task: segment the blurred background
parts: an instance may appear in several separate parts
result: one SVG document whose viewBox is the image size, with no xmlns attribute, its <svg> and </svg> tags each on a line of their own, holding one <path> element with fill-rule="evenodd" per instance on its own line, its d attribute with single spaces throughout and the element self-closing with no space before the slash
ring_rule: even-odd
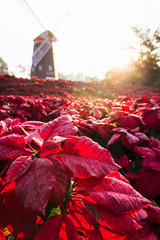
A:
<svg viewBox="0 0 160 240">
<path fill-rule="evenodd" d="M 55 56 L 55 66 L 60 78 L 82 81 L 95 80 L 104 80 L 114 83 L 128 83 L 136 85 L 140 85 L 160 87 L 160 67 L 159 63 L 160 47 L 160 20 L 159 16 L 160 4 L 159 0 L 82 0 L 20 0 L 0 0 L 0 70 L 2 74 L 5 73 L 13 74 L 17 77 L 30 77 L 30 71 L 32 63 L 33 45 L 33 40 L 46 29 L 53 32 L 58 41 L 54 44 Z"/>
</svg>

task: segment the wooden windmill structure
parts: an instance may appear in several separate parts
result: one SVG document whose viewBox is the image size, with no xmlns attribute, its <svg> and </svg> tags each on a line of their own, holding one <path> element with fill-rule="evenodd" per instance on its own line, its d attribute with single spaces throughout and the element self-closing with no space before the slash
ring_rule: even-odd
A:
<svg viewBox="0 0 160 240">
<path fill-rule="evenodd" d="M 54 48 L 53 43 L 57 41 L 56 37 L 53 34 L 53 33 L 48 30 L 46 30 L 34 39 L 34 44 L 32 60 L 31 75 L 31 77 L 34 77 L 48 79 L 56 79 L 56 73 L 54 55 Z"/>
<path fill-rule="evenodd" d="M 38 23 L 45 31 L 43 32 L 33 40 L 34 42 L 33 53 L 32 58 L 31 77 L 31 78 L 34 77 L 48 79 L 56 79 L 57 75 L 55 66 L 54 49 L 54 44 L 57 40 L 58 39 L 54 36 L 53 31 L 46 30 L 46 29 L 42 24 L 38 18 L 29 5 L 25 0 L 22 0 L 23 5 L 26 9 L 34 18 Z M 68 12 L 64 12 L 62 16 L 63 18 L 59 20 L 58 24 L 56 24 L 56 29 L 68 15 Z"/>
</svg>

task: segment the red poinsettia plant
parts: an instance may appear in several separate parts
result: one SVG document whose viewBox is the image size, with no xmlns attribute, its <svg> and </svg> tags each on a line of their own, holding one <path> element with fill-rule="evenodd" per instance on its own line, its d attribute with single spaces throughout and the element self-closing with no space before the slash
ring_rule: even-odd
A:
<svg viewBox="0 0 160 240">
<path fill-rule="evenodd" d="M 79 136 L 77 127 L 69 114 L 65 114 L 46 123 L 38 121 L 26 121 L 22 123 L 12 119 L 1 122 L 2 136 L 0 139 L 0 162 L 1 166 L 0 197 L 0 239 L 51 240 L 79 240 L 86 239 L 90 240 L 117 239 L 126 239 L 130 240 L 134 239 L 158 239 L 158 226 L 160 223 L 160 210 L 151 201 L 144 197 L 132 187 L 127 179 L 118 172 L 122 168 L 115 163 L 109 151 L 101 146 L 96 142 L 85 136 Z M 141 138 L 126 131 L 122 131 L 128 139 Z M 118 136 L 120 139 L 120 133 L 118 132 Z M 154 147 L 152 151 L 156 151 Z"/>
</svg>

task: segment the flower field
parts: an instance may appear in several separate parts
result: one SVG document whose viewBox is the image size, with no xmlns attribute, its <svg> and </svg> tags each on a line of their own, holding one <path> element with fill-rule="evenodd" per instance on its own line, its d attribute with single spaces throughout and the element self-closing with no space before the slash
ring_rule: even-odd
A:
<svg viewBox="0 0 160 240">
<path fill-rule="evenodd" d="M 133 88 L 130 96 L 122 96 L 122 88 L 113 92 L 112 99 L 106 98 L 109 93 L 106 85 L 94 87 L 94 83 L 80 83 L 62 80 L 54 81 L 36 80 L 18 79 L 8 75 L 0 77 L 1 86 L 0 93 L 0 196 L 0 240 L 12 240 L 16 239 L 35 240 L 146 240 L 160 240 L 160 97 L 158 97 L 158 89 L 154 89 L 149 93 L 148 88 L 143 88 L 143 92 L 137 90 L 137 98 Z M 79 97 L 83 91 L 91 94 L 87 97 Z M 146 96 L 141 95 L 146 92 Z"/>
</svg>

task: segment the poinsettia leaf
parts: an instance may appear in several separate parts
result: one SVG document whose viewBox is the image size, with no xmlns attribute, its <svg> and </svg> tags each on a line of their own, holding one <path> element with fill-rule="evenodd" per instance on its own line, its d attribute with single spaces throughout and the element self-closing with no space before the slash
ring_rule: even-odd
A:
<svg viewBox="0 0 160 240">
<path fill-rule="evenodd" d="M 141 240 L 157 240 L 159 239 L 158 236 L 157 226 L 152 223 L 153 222 L 147 221 L 142 221 L 141 223 L 140 221 L 141 229 L 138 230 L 139 238 Z"/>
<path fill-rule="evenodd" d="M 0 240 L 6 240 L 5 236 L 2 230 L 0 230 Z"/>
<path fill-rule="evenodd" d="M 55 175 L 56 180 L 52 189 L 50 197 L 50 201 L 51 201 L 58 204 L 58 205 L 62 206 L 62 204 L 65 198 L 67 190 L 68 183 L 69 179 L 68 172 L 67 172 L 65 167 L 59 162 L 54 159 L 51 159 L 54 167 Z"/>
<path fill-rule="evenodd" d="M 115 143 L 115 142 L 121 138 L 121 134 L 114 134 L 110 139 L 108 142 L 107 146 L 108 146 Z"/>
<path fill-rule="evenodd" d="M 22 156 L 17 158 L 16 158 L 12 163 L 7 172 L 7 182 L 10 183 L 14 181 L 15 181 L 27 171 L 32 164 L 33 162 L 32 158 L 27 156 Z"/>
<path fill-rule="evenodd" d="M 32 239 L 33 235 L 35 234 L 36 220 L 37 216 L 37 212 L 27 209 L 24 208 L 18 200 L 15 193 L 14 189 L 9 189 L 11 190 L 5 191 L 0 195 L 0 210 L 1 214 L 0 217 L 0 221 L 3 227 L 10 227 L 12 230 L 12 235 L 16 238 L 14 239 L 19 239 L 18 236 L 23 235 L 23 239 L 28 240 Z"/>
<path fill-rule="evenodd" d="M 56 136 L 60 136 L 64 137 L 70 135 L 74 135 L 76 134 L 78 130 L 76 126 L 75 127 L 72 118 L 68 115 L 64 115 L 59 117 L 54 120 L 44 124 L 40 130 L 40 135 L 44 141 L 46 141 Z"/>
<path fill-rule="evenodd" d="M 139 132 L 137 132 L 136 131 L 135 136 L 142 140 L 149 141 L 149 139 L 146 134 Z"/>
<path fill-rule="evenodd" d="M 0 160 L 5 160 L 12 157 L 18 157 L 20 155 L 29 155 L 30 153 L 25 150 L 25 141 L 23 136 L 15 135 L 17 134 L 13 134 L 11 135 L 5 136 L 1 138 L 0 139 Z"/>
<path fill-rule="evenodd" d="M 25 141 L 27 145 L 28 143 L 28 146 L 31 142 L 34 136 L 37 134 L 38 130 L 36 130 L 30 134 L 27 134 L 27 136 L 25 136 Z"/>
<path fill-rule="evenodd" d="M 33 163 L 30 167 L 28 171 L 17 180 L 16 183 L 15 190 L 18 197 L 21 201 L 23 203 L 24 207 L 34 210 L 41 211 L 44 215 L 46 205 L 47 205 L 50 195 L 51 190 L 55 181 L 54 170 L 52 162 L 49 159 L 45 158 L 36 158 L 38 159 L 34 159 Z"/>
<path fill-rule="evenodd" d="M 75 226 L 70 218 L 66 217 L 65 220 L 66 230 L 67 240 L 78 240 L 78 233 L 75 227 Z"/>
<path fill-rule="evenodd" d="M 16 125 L 12 127 L 11 134 L 17 134 L 21 135 L 26 136 L 28 135 L 25 129 L 20 125 Z"/>
<path fill-rule="evenodd" d="M 145 168 L 140 170 L 138 175 L 137 178 L 135 187 L 137 191 L 138 191 L 145 197 L 150 198 L 154 198 L 160 195 L 160 183 L 159 185 L 160 179 L 160 172 L 155 170 L 150 170 L 152 169 Z"/>
<path fill-rule="evenodd" d="M 97 203 L 105 208 L 118 214 L 122 214 L 129 211 L 136 211 L 142 208 L 146 205 L 151 203 L 150 201 L 146 199 L 139 193 L 130 185 L 129 184 L 115 178 L 109 177 L 104 177 L 95 188 L 85 189 L 87 190 L 83 192 L 85 192 Z"/>
<path fill-rule="evenodd" d="M 128 142 L 130 145 L 135 144 L 137 144 L 139 142 L 139 138 L 130 133 L 126 132 L 126 138 Z"/>
<path fill-rule="evenodd" d="M 105 221 L 109 227 L 112 232 L 119 234 L 124 235 L 130 232 L 136 232 L 138 228 L 138 223 L 133 219 L 132 215 L 128 214 L 115 214 L 115 213 L 104 208 L 98 205 L 96 205 L 96 208 L 101 219 Z"/>
<path fill-rule="evenodd" d="M 56 143 L 53 141 L 45 141 L 43 145 L 41 146 L 40 151 L 40 155 L 42 158 L 49 157 L 56 153 L 60 152 L 61 149 L 58 143 Z"/>
<path fill-rule="evenodd" d="M 94 215 L 91 211 L 87 209 L 87 208 L 81 200 L 81 202 L 75 201 L 71 201 L 69 207 L 69 213 L 68 217 L 74 222 L 74 224 L 78 230 L 86 232 L 89 230 L 94 229 L 94 227 L 97 223 L 96 217 Z"/>
<path fill-rule="evenodd" d="M 157 223 L 159 226 L 160 224 L 160 207 L 151 205 L 149 205 L 145 208 L 148 214 L 148 218 L 152 221 L 150 222 Z"/>
<path fill-rule="evenodd" d="M 131 160 L 130 162 L 125 154 L 124 154 L 119 158 L 115 158 L 114 156 L 114 159 L 115 163 L 116 163 L 122 167 L 123 168 L 127 169 L 128 170 L 131 164 Z"/>
<path fill-rule="evenodd" d="M 40 130 L 44 124 L 44 122 L 38 121 L 26 121 L 22 123 L 23 128 L 27 131 L 29 131 Z"/>
<path fill-rule="evenodd" d="M 33 239 L 34 240 L 45 240 L 43 239 L 52 240 L 58 240 L 62 239 L 71 240 L 78 240 L 78 233 L 73 223 L 68 217 L 61 215 L 55 215 L 48 219 L 44 224 L 40 226 Z"/>
<path fill-rule="evenodd" d="M 120 167 L 119 165 L 115 164 L 110 153 L 109 153 L 107 149 L 102 148 L 98 143 L 94 142 L 89 138 L 85 137 L 72 137 L 66 141 L 63 147 L 62 151 L 58 156 L 58 157 L 62 162 L 67 169 L 68 167 L 68 169 L 79 177 L 95 177 L 99 178 L 103 177 L 109 173 L 110 173 L 119 169 Z"/>
<path fill-rule="evenodd" d="M 1 122 L 0 120 L 0 136 L 3 136 L 1 135 L 8 131 L 8 128 L 6 123 L 2 120 Z"/>
<path fill-rule="evenodd" d="M 156 128 L 158 126 L 159 122 L 159 120 L 157 114 L 154 109 L 151 111 L 149 111 L 144 114 L 143 119 L 144 123 L 148 126 L 146 127 L 153 129 L 151 128 Z"/>
</svg>

